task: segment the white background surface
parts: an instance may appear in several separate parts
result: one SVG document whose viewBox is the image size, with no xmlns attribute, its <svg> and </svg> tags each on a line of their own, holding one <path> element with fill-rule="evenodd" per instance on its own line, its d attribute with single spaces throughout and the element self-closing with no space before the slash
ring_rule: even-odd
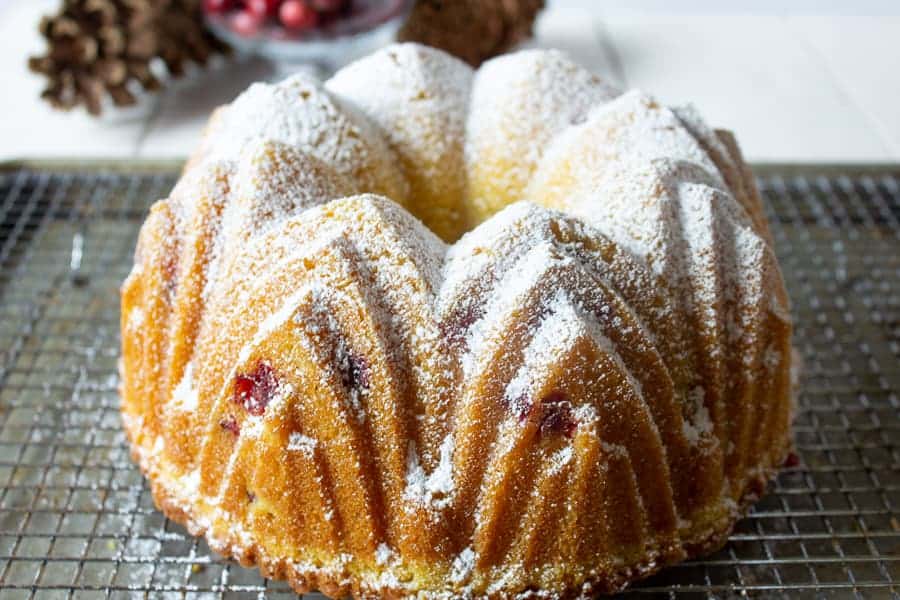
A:
<svg viewBox="0 0 900 600">
<path fill-rule="evenodd" d="M 582 63 L 624 87 L 641 87 L 670 104 L 694 102 L 710 124 L 733 129 L 751 161 L 900 162 L 900 3 L 871 0 L 867 2 L 796 2 L 783 5 L 775 2 L 732 4 L 725 9 L 700 0 L 675 4 L 654 0 L 570 0 L 553 2 L 541 18 L 533 45 L 562 48 Z M 144 97 L 139 106 L 123 111 L 110 111 L 98 121 L 81 112 L 55 113 L 38 99 L 43 80 L 26 72 L 26 56 L 41 51 L 42 43 L 35 31 L 40 14 L 54 10 L 57 0 L 0 0 L 0 159 L 67 157 L 173 158 L 188 155 L 211 108 L 229 100 L 253 80 L 273 77 L 273 69 L 261 61 L 250 60 L 229 64 L 172 83 L 163 94 Z M 851 12 L 868 12 L 872 16 L 846 16 Z"/>
</svg>

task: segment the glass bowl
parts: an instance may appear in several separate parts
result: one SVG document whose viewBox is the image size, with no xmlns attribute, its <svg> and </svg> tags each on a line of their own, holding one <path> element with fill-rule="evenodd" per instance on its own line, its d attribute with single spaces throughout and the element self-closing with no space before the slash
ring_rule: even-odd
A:
<svg viewBox="0 0 900 600">
<path fill-rule="evenodd" d="M 271 60 L 285 72 L 292 71 L 301 66 L 310 67 L 329 73 L 358 58 L 392 42 L 398 30 L 408 16 L 415 0 L 353 0 L 339 15 L 331 16 L 309 30 L 293 31 L 281 26 L 276 19 L 269 19 L 251 34 L 239 32 L 234 25 L 234 12 L 222 14 L 205 13 L 206 22 L 213 33 L 233 47 L 237 52 L 259 55 Z"/>
</svg>

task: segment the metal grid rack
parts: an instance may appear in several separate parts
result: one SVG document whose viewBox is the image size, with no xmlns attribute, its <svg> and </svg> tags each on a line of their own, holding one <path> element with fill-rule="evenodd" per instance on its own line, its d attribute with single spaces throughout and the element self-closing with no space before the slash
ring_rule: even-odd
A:
<svg viewBox="0 0 900 600">
<path fill-rule="evenodd" d="M 0 598 L 192 598 L 293 597 L 288 587 L 223 560 L 154 509 L 147 486 L 129 457 L 118 414 L 116 363 L 118 348 L 118 285 L 129 270 L 136 233 L 152 200 L 165 195 L 176 179 L 173 170 L 60 169 L 21 168 L 0 170 Z M 818 597 L 900 598 L 900 174 L 900 167 L 877 169 L 760 169 L 760 185 L 768 203 L 775 240 L 794 304 L 797 346 L 805 363 L 795 429 L 799 463 L 784 470 L 770 492 L 737 527 L 727 547 L 711 557 L 670 568 L 628 593 L 639 597 Z"/>
</svg>

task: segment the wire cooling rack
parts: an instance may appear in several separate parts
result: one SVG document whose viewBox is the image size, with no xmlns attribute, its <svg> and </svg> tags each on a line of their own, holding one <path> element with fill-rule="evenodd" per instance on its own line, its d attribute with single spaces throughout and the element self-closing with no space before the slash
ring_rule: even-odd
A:
<svg viewBox="0 0 900 600">
<path fill-rule="evenodd" d="M 118 286 L 130 267 L 137 231 L 151 202 L 167 193 L 176 178 L 173 170 L 116 171 L 111 169 L 19 168 L 0 170 L 0 598 L 225 598 L 294 596 L 287 587 L 220 558 L 154 509 L 147 485 L 130 459 L 118 415 L 116 363 L 118 351 Z M 716 555 L 670 568 L 628 593 L 639 597 L 812 597 L 900 598 L 900 248 L 900 167 L 877 169 L 792 169 L 786 167 L 759 169 L 777 248 L 793 301 L 797 346 L 805 365 L 795 429 L 799 461 L 783 471 L 769 493 L 737 527 L 728 545 Z"/>
</svg>

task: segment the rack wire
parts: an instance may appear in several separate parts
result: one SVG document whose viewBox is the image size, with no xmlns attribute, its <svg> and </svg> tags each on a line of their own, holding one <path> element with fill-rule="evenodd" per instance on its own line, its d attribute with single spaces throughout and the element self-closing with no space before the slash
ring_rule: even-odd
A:
<svg viewBox="0 0 900 600">
<path fill-rule="evenodd" d="M 152 200 L 165 196 L 177 177 L 172 170 L 119 171 L 112 169 L 12 168 L 0 170 L 0 598 L 217 598 L 294 597 L 288 587 L 217 557 L 207 546 L 155 510 L 147 485 L 130 459 L 119 419 L 116 368 L 118 349 L 118 286 L 130 267 L 136 233 Z M 769 493 L 736 528 L 727 547 L 712 556 L 670 568 L 627 593 L 639 597 L 815 597 L 900 598 L 900 242 L 900 169 L 801 169 L 781 167 L 758 170 L 777 248 L 794 305 L 796 344 L 805 365 L 795 429 L 799 463 L 784 469 Z"/>
</svg>

